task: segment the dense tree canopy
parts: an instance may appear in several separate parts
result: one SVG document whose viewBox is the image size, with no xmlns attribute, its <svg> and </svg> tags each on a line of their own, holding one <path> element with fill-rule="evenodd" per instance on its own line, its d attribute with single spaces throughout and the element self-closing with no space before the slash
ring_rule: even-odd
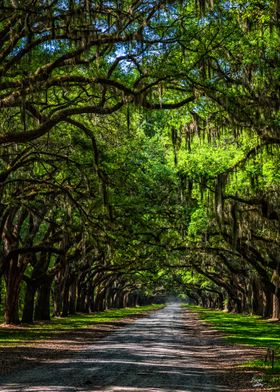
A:
<svg viewBox="0 0 280 392">
<path fill-rule="evenodd" d="M 159 300 L 168 295 L 178 295 L 206 305 L 279 317 L 280 280 L 279 227 L 280 209 L 279 110 L 280 58 L 279 1 L 176 1 L 4 0 L 0 6 L 0 236 L 0 274 L 2 307 L 6 323 L 30 322 L 81 311 L 86 312 Z"/>
</svg>

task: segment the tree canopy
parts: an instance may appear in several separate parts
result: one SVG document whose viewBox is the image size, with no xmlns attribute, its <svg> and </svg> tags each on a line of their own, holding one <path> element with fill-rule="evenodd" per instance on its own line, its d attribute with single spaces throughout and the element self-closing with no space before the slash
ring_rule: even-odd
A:
<svg viewBox="0 0 280 392">
<path fill-rule="evenodd" d="M 0 255 L 0 274 L 2 304 L 6 323 L 30 322 L 77 312 L 86 312 L 162 300 L 169 295 L 177 295 L 204 305 L 279 317 L 280 280 L 279 229 L 280 208 L 279 109 L 279 20 L 280 10 L 278 1 L 176 1 L 3 0 L 0 5 Z"/>
</svg>

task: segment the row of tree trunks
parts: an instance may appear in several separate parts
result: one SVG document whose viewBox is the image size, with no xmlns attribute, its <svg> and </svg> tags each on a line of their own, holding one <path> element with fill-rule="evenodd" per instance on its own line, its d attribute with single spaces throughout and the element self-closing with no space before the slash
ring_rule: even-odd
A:
<svg viewBox="0 0 280 392">
<path fill-rule="evenodd" d="M 50 320 L 51 316 L 50 310 L 52 306 L 54 316 L 63 317 L 79 312 L 84 313 L 103 311 L 110 308 L 120 308 L 145 304 L 147 301 L 144 295 L 141 296 L 137 290 L 132 286 L 126 285 L 122 279 L 118 282 L 112 275 L 108 278 L 104 277 L 95 280 L 99 285 L 94 286 L 93 282 L 87 281 L 86 274 L 81 274 L 81 276 L 68 274 L 68 280 L 60 270 L 57 274 L 49 274 L 46 269 L 49 264 L 49 258 L 45 255 L 34 264 L 31 275 L 24 277 L 24 286 L 21 286 L 23 271 L 8 275 L 10 280 L 6 284 L 7 289 L 6 292 L 6 322 L 16 324 L 20 322 L 18 302 L 19 300 L 20 288 L 22 288 L 23 298 L 23 309 L 21 322 L 30 323 L 41 320 Z M 14 268 L 15 272 L 15 265 L 11 264 Z"/>
<path fill-rule="evenodd" d="M 280 319 L 280 295 L 279 291 L 272 292 L 269 288 L 262 284 L 261 280 L 255 277 L 251 282 L 250 290 L 247 296 L 242 296 L 242 293 L 236 292 L 234 296 L 232 292 L 221 291 L 216 293 L 208 292 L 201 290 L 195 298 L 195 303 L 207 308 L 211 308 L 230 311 L 228 312 L 243 313 L 249 313 L 259 315 L 264 318 L 272 318 L 277 320 Z"/>
</svg>

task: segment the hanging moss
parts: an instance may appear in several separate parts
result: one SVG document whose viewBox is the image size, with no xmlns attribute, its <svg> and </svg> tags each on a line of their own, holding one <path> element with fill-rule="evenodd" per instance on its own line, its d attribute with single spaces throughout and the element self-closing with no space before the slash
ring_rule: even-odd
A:
<svg viewBox="0 0 280 392">
<path fill-rule="evenodd" d="M 128 133 L 130 130 L 130 109 L 128 105 L 126 113 L 127 127 Z"/>
<path fill-rule="evenodd" d="M 201 176 L 200 179 L 199 183 L 200 197 L 201 201 L 203 201 L 205 194 L 207 183 L 207 178 L 205 176 Z"/>
<path fill-rule="evenodd" d="M 232 241 L 232 245 L 235 250 L 237 248 L 238 234 L 239 234 L 238 231 L 238 206 L 236 202 L 233 202 L 231 205 L 231 211 L 232 225 L 231 223 L 232 231 L 232 235 L 231 233 Z"/>
<path fill-rule="evenodd" d="M 224 173 L 218 175 L 216 180 L 215 187 L 215 210 L 217 218 L 218 221 L 220 225 L 223 225 L 224 219 L 224 188 L 226 183 L 227 177 Z"/>
</svg>

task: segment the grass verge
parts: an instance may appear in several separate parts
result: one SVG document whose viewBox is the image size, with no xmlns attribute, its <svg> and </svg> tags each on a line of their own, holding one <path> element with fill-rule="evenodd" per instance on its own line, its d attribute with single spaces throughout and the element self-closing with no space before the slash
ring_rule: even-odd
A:
<svg viewBox="0 0 280 392">
<path fill-rule="evenodd" d="M 200 307 L 187 305 L 187 308 L 199 314 L 199 317 L 214 326 L 214 328 L 225 333 L 225 338 L 229 343 L 236 344 L 242 344 L 273 349 L 275 354 L 274 363 L 272 368 L 272 360 L 271 355 L 268 356 L 267 361 L 263 360 L 253 361 L 244 364 L 243 367 L 249 367 L 257 371 L 262 371 L 264 375 L 263 380 L 273 387 L 278 386 L 280 387 L 280 322 L 265 320 L 258 316 L 254 316 L 238 314 L 228 313 L 221 311 L 207 309 Z"/>
<path fill-rule="evenodd" d="M 58 334 L 69 331 L 89 328 L 99 324 L 119 322 L 121 320 L 130 317 L 134 317 L 148 311 L 156 310 L 162 308 L 164 305 L 150 305 L 148 306 L 144 306 L 120 309 L 112 309 L 101 312 L 90 314 L 79 314 L 63 318 L 54 318 L 48 322 L 36 323 L 31 325 L 9 326 L 0 325 L 0 347 L 4 347 L 27 343 L 31 341 L 33 342 L 38 340 L 51 338 Z"/>
</svg>

